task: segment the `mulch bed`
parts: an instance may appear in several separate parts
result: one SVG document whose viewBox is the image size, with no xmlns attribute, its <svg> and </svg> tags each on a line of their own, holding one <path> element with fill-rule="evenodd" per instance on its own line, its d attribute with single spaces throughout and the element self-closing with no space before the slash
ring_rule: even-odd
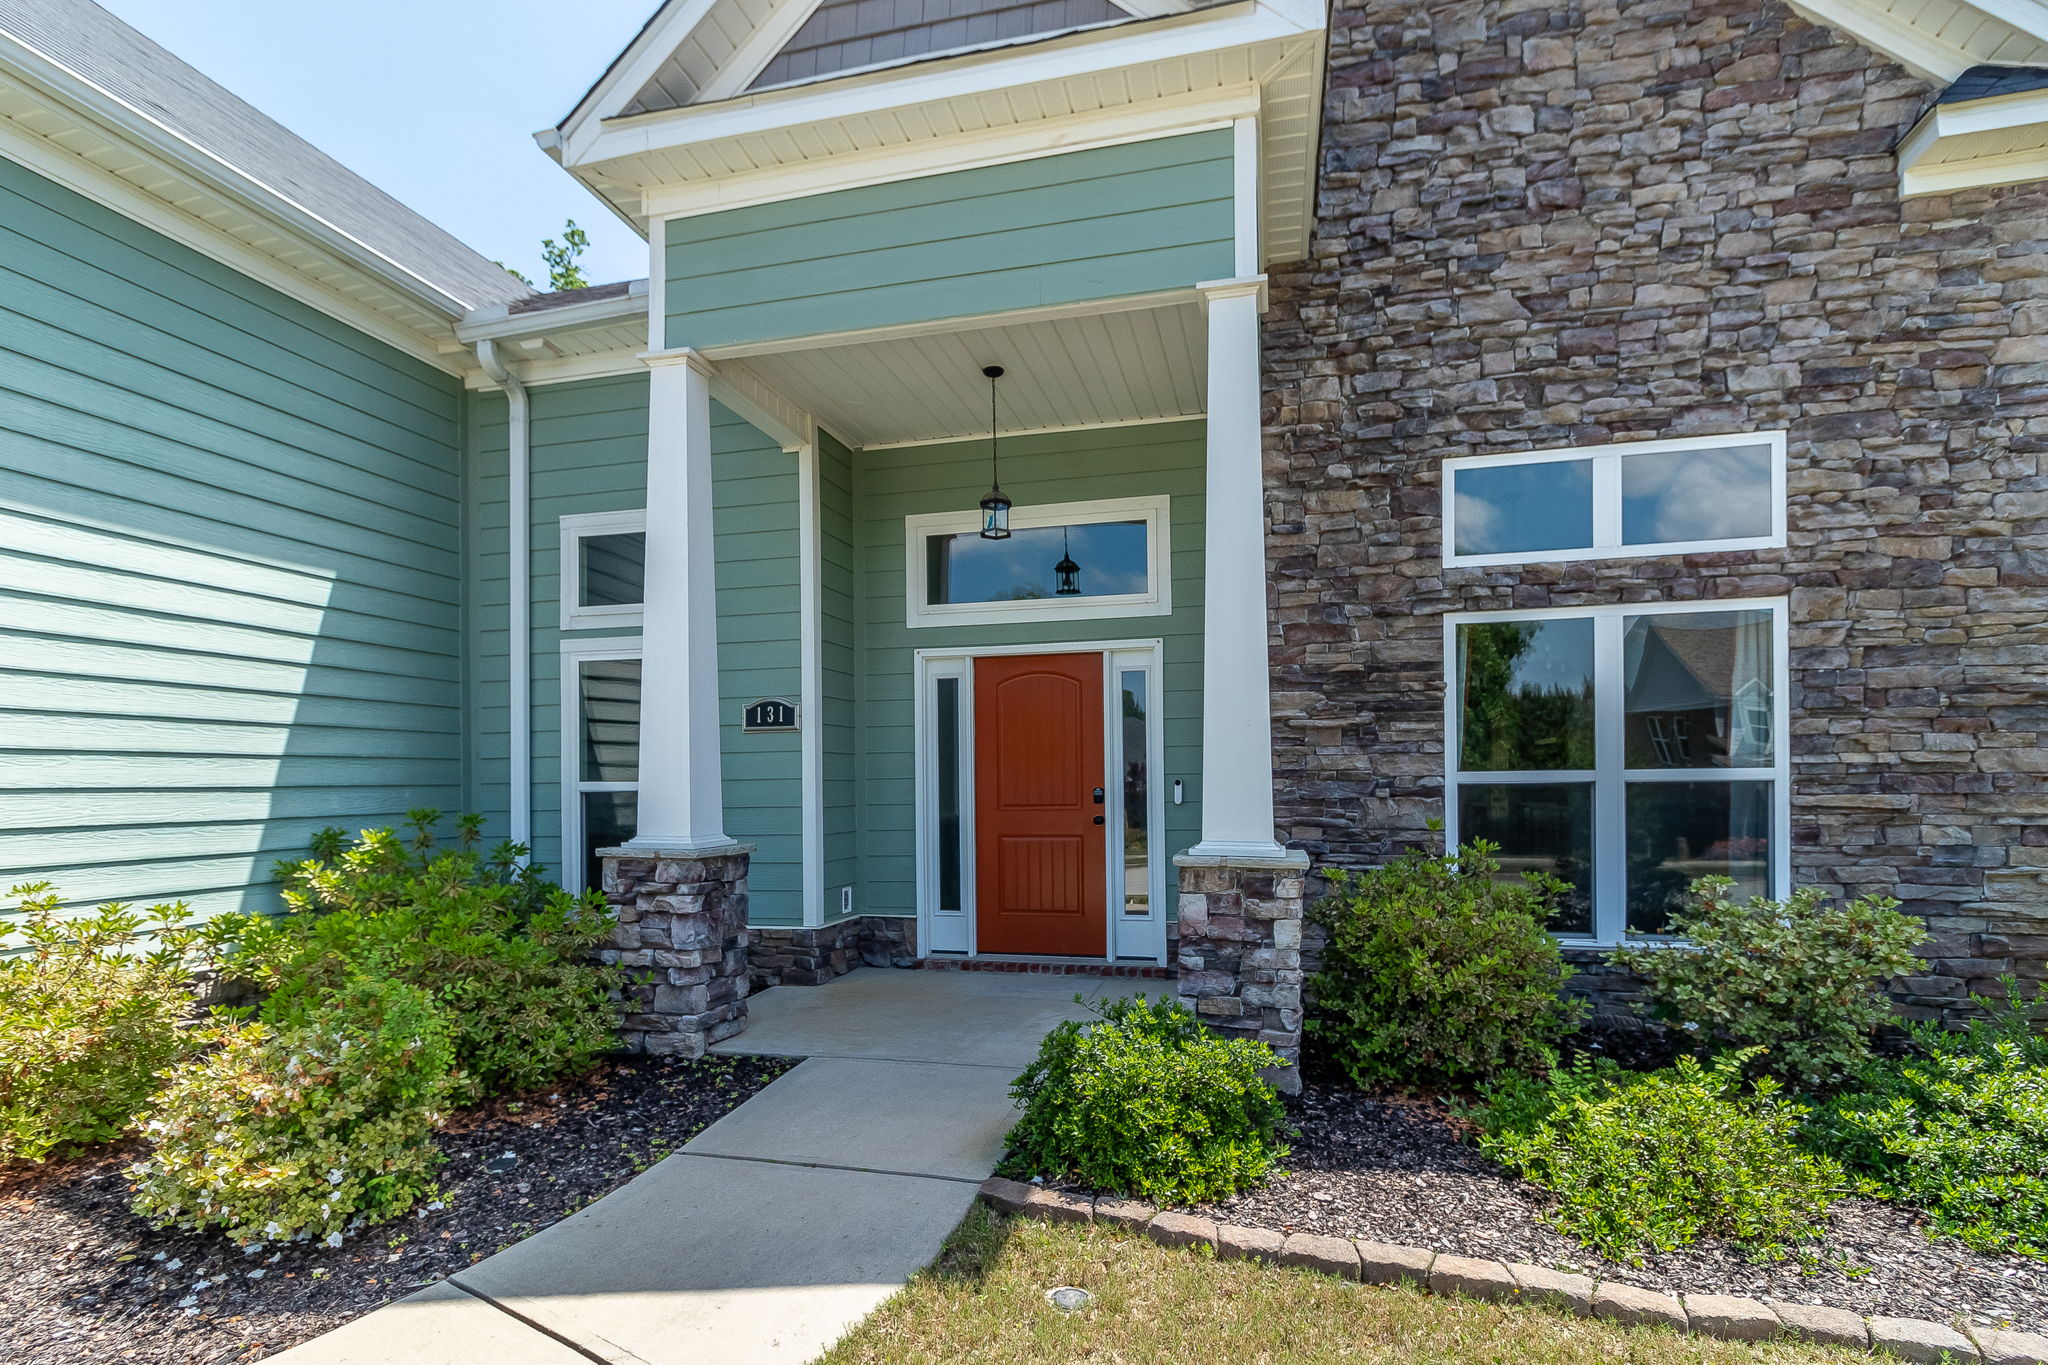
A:
<svg viewBox="0 0 2048 1365">
<path fill-rule="evenodd" d="M 1751 1261 L 1732 1243 L 1708 1242 L 1648 1258 L 1638 1267 L 1608 1261 L 1542 1223 L 1550 1197 L 1495 1164 L 1465 1140 L 1465 1127 L 1438 1101 L 1359 1091 L 1309 1068 L 1303 1094 L 1288 1104 L 1298 1128 L 1286 1176 L 1259 1189 L 1197 1211 L 1220 1222 L 1426 1247 L 1440 1252 L 1545 1265 L 1666 1292 L 1721 1293 L 1832 1305 L 1865 1314 L 1949 1321 L 1957 1315 L 1985 1325 L 2048 1331 L 2048 1264 L 2023 1258 L 1978 1254 L 1949 1239 L 1930 1239 L 1916 1213 L 1890 1204 L 1852 1198 L 1834 1205 L 1816 1263 Z M 1657 1064 L 1662 1059 L 1623 1057 L 1626 1064 Z M 1633 1045 L 1625 1039 L 1603 1050 L 1623 1051 Z"/>
<path fill-rule="evenodd" d="M 0 1171 L 0 1359 L 16 1365 L 77 1365 L 113 1361 L 163 1365 L 220 1365 L 264 1359 L 445 1277 L 565 1217 L 619 1186 L 755 1093 L 794 1063 L 780 1059 L 713 1057 L 698 1062 L 621 1059 L 550 1092 L 494 1102 L 457 1114 L 442 1136 L 441 1198 L 393 1222 L 360 1231 L 339 1248 L 301 1243 L 239 1248 L 220 1235 L 155 1231 L 130 1211 L 122 1169 L 136 1149 L 104 1149 L 67 1163 Z"/>
</svg>

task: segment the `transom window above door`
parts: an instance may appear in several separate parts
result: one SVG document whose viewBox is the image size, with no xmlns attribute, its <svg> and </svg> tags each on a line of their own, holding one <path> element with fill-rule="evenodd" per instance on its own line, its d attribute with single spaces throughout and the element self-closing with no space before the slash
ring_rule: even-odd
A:
<svg viewBox="0 0 2048 1365">
<path fill-rule="evenodd" d="M 984 539 L 980 512 L 937 513 L 906 518 L 907 624 L 913 627 L 1146 616 L 1171 613 L 1168 496 L 1013 508 L 1007 539 Z"/>
<path fill-rule="evenodd" d="M 1783 546 L 1786 533 L 1785 434 L 1775 432 L 1656 441 L 1447 460 L 1444 467 L 1445 565 L 1458 567 L 1685 553 Z"/>
<path fill-rule="evenodd" d="M 1785 734 L 1786 604 L 1778 599 L 1699 606 L 1652 605 L 1456 615 L 1447 624 L 1448 837 L 1455 843 L 1486 839 L 1508 875 L 1540 870 L 1569 886 L 1552 931 L 1607 942 L 1662 933 L 1693 880 L 1710 875 L 1732 878 L 1737 896 L 1783 896 L 1789 875 L 1789 765 Z"/>
</svg>

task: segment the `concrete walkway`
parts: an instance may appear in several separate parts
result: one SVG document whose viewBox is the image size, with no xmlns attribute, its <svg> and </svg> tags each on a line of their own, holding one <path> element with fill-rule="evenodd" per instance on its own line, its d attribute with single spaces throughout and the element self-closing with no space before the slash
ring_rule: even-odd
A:
<svg viewBox="0 0 2048 1365">
<path fill-rule="evenodd" d="M 808 1058 L 674 1154 L 592 1206 L 449 1279 L 276 1358 L 291 1365 L 565 1365 L 593 1361 L 624 1365 L 789 1365 L 816 1357 L 933 1258 L 993 1168 L 1014 1115 L 1006 1090 L 1049 1028 L 1083 1011 L 1072 997 L 1123 993 L 1135 983 L 1068 977 L 863 969 L 823 987 L 780 987 L 753 1000 L 748 1031 L 717 1050 Z"/>
</svg>

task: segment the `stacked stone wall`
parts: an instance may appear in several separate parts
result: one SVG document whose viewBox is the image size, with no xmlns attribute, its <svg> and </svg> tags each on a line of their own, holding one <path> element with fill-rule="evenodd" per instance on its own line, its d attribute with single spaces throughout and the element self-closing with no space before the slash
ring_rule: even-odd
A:
<svg viewBox="0 0 2048 1365">
<path fill-rule="evenodd" d="M 1445 612 L 1781 596 L 1791 599 L 1793 876 L 1842 894 L 1885 892 L 1925 919 L 1933 936 L 1926 972 L 1901 987 L 1909 1011 L 1931 1014 L 2006 973 L 2048 976 L 2048 185 L 2038 183 L 1903 200 L 1894 147 L 1933 102 L 1933 85 L 1773 1 L 1584 0 L 1552 4 L 1462 0 L 1340 0 L 1334 11 L 1316 223 L 1309 260 L 1275 270 L 1266 329 L 1269 553 L 1275 591 L 1276 759 L 1281 835 L 1326 865 L 1365 866 L 1422 843 L 1443 811 Z M 1790 433 L 1790 538 L 1783 550 L 1449 570 L 1441 563 L 1442 462 L 1467 455 L 1767 429 Z"/>
<path fill-rule="evenodd" d="M 750 985 L 748 973 L 747 892 L 750 846 L 740 846 L 738 852 L 713 856 L 634 856 L 620 849 L 601 850 L 604 894 L 618 916 L 610 943 L 598 952 L 599 961 L 626 969 L 620 1046 L 630 1052 L 693 1058 L 703 1056 L 709 1045 L 744 1031 Z"/>
</svg>

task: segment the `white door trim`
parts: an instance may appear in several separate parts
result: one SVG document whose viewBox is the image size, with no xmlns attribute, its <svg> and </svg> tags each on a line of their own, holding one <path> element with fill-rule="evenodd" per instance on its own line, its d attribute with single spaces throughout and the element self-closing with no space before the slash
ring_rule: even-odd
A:
<svg viewBox="0 0 2048 1365">
<path fill-rule="evenodd" d="M 1166 959 L 1166 890 L 1163 684 L 1163 641 L 1158 638 L 925 648 L 915 651 L 914 736 L 918 953 L 921 958 L 938 951 L 978 957 L 975 892 L 973 661 L 977 658 L 1094 652 L 1103 656 L 1105 793 L 1119 791 L 1121 741 L 1118 672 L 1140 667 L 1148 673 L 1147 724 L 1148 913 L 1143 917 L 1126 916 L 1121 840 L 1105 838 L 1107 919 L 1102 954 L 1104 962 L 1147 958 L 1162 966 Z M 960 679 L 959 799 L 961 832 L 961 905 L 957 911 L 938 911 L 938 779 L 934 683 L 944 677 Z M 1106 801 L 1104 817 L 1120 812 Z"/>
</svg>

